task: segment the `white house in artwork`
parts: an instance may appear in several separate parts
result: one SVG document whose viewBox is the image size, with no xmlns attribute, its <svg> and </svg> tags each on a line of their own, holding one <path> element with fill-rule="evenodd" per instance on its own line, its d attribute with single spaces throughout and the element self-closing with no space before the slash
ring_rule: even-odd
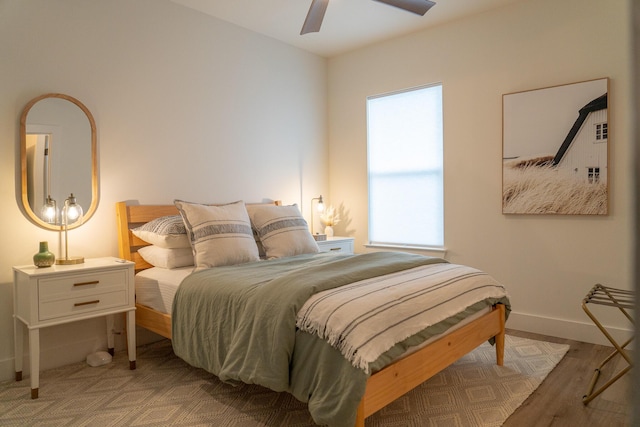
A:
<svg viewBox="0 0 640 427">
<path fill-rule="evenodd" d="M 590 183 L 607 183 L 608 148 L 607 93 L 591 101 L 579 110 L 579 115 L 554 158 L 553 163 L 560 169 L 573 171 L 577 176 Z"/>
</svg>

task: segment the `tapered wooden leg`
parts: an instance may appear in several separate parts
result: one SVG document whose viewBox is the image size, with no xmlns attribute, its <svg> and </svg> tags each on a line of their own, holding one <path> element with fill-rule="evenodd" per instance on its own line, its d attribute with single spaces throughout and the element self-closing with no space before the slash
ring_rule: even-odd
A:
<svg viewBox="0 0 640 427">
<path fill-rule="evenodd" d="M 23 340 L 24 326 L 21 321 L 14 316 L 14 353 L 15 373 L 15 377 L 16 381 L 22 381 L 23 361 Z"/>
<path fill-rule="evenodd" d="M 34 399 L 38 398 L 39 380 L 39 361 L 40 363 L 39 352 L 40 348 L 39 344 L 39 329 L 29 329 L 29 347 L 30 369 L 31 398 Z"/>
<path fill-rule="evenodd" d="M 127 336 L 128 356 L 130 364 L 130 369 L 135 371 L 136 367 L 136 346 L 135 323 L 135 310 L 127 311 L 127 317 L 126 321 L 127 325 L 126 330 Z"/>
<path fill-rule="evenodd" d="M 112 357 L 115 353 L 114 349 L 115 347 L 114 341 L 115 315 L 106 315 L 107 338 L 107 351 Z"/>
</svg>

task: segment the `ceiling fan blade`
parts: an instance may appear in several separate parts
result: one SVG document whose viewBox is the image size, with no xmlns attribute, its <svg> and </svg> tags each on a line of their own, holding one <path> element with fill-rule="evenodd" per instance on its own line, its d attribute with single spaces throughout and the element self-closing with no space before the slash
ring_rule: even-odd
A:
<svg viewBox="0 0 640 427">
<path fill-rule="evenodd" d="M 307 15 L 300 34 L 303 35 L 310 32 L 318 32 L 320 29 L 329 1 L 330 0 L 312 0 L 311 6 Z"/>
<path fill-rule="evenodd" d="M 429 0 L 373 0 L 383 3 L 405 10 L 416 14 L 423 15 L 432 7 L 437 3 Z"/>
</svg>

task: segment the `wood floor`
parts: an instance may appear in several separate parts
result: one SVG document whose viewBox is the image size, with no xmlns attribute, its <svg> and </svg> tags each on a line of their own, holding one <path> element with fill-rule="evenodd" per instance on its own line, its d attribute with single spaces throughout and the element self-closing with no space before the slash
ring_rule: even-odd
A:
<svg viewBox="0 0 640 427">
<path fill-rule="evenodd" d="M 591 427 L 604 426 L 608 427 L 631 426 L 629 419 L 632 410 L 629 397 L 631 382 L 631 373 L 626 374 L 594 399 L 586 407 L 582 402 L 582 398 L 586 393 L 595 369 L 613 350 L 614 348 L 506 329 L 509 335 L 560 343 L 569 344 L 570 350 L 560 363 L 548 376 L 540 386 L 506 422 L 502 427 L 536 427 L 540 426 L 577 427 Z M 597 388 L 626 366 L 624 359 L 618 355 L 604 367 Z"/>
</svg>

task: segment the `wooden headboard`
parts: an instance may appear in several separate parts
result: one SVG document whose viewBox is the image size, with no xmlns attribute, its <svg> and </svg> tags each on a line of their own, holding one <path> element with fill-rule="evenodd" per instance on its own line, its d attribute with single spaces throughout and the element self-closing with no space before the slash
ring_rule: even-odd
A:
<svg viewBox="0 0 640 427">
<path fill-rule="evenodd" d="M 135 268 L 136 272 L 152 267 L 152 265 L 146 262 L 136 251 L 140 248 L 150 244 L 132 234 L 131 229 L 137 227 L 154 219 L 165 216 L 174 215 L 179 215 L 179 212 L 175 205 L 133 205 L 127 206 L 126 202 L 116 202 L 116 208 L 118 235 L 119 256 L 121 258 L 135 262 Z"/>
<path fill-rule="evenodd" d="M 136 272 L 152 267 L 152 265 L 146 262 L 137 252 L 139 248 L 150 245 L 149 243 L 133 235 L 131 229 L 138 227 L 154 219 L 165 216 L 174 215 L 179 215 L 179 211 L 173 204 L 169 205 L 129 205 L 125 202 L 117 202 L 116 207 L 118 234 L 119 257 L 128 260 L 135 262 L 135 268 Z M 281 205 L 281 201 L 278 200 L 268 204 Z"/>
</svg>

